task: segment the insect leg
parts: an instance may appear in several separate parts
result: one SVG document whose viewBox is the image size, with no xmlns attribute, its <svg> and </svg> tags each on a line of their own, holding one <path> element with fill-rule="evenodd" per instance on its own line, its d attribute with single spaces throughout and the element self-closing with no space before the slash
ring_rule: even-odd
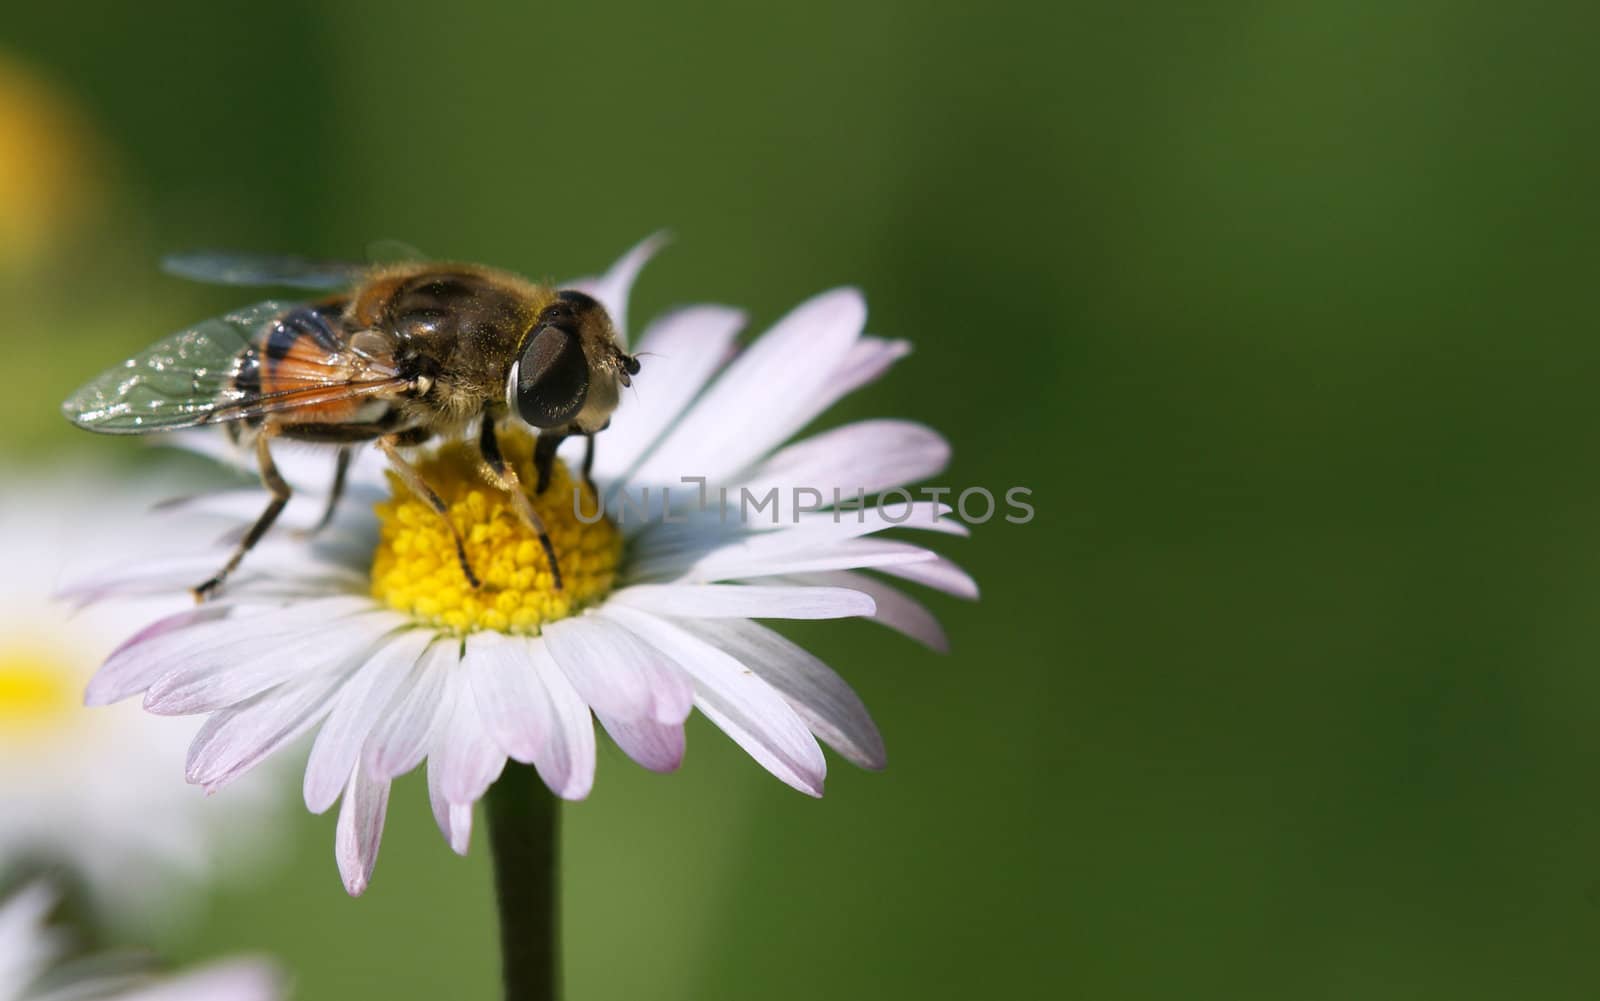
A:
<svg viewBox="0 0 1600 1001">
<path fill-rule="evenodd" d="M 319 521 L 305 533 L 306 537 L 313 536 L 325 529 L 332 521 L 344 491 L 348 469 L 353 455 L 352 447 L 344 446 L 338 449 L 334 477 L 325 509 Z"/>
<path fill-rule="evenodd" d="M 481 587 L 481 583 L 468 562 L 463 539 L 448 515 L 448 507 L 421 475 L 398 451 L 398 436 L 393 434 L 380 437 L 376 441 L 394 469 L 412 492 L 430 505 L 451 532 L 460 566 L 471 587 L 476 590 Z"/>
<path fill-rule="evenodd" d="M 557 452 L 566 435 L 550 431 L 541 431 L 536 441 L 534 455 L 534 464 L 537 477 L 535 488 L 535 494 L 542 494 L 548 487 Z"/>
<path fill-rule="evenodd" d="M 536 533 L 550 566 L 553 584 L 556 590 L 563 590 L 562 578 L 556 553 L 541 518 L 521 486 L 520 479 L 513 466 L 505 461 L 499 448 L 493 413 L 485 413 L 482 418 L 482 428 L 480 434 L 480 452 L 490 472 L 498 481 L 497 485 L 508 493 L 521 519 Z M 539 449 L 543 448 L 546 437 L 540 434 L 534 462 L 539 463 Z M 548 471 L 541 473 L 541 482 L 547 485 Z M 554 450 L 553 446 L 550 450 L 552 461 Z"/>
<path fill-rule="evenodd" d="M 585 434 L 585 453 L 582 468 L 582 478 L 597 497 L 598 493 L 592 478 L 592 470 L 595 452 L 594 434 Z"/>
<path fill-rule="evenodd" d="M 270 528 L 287 504 L 292 492 L 290 487 L 281 477 L 272 459 L 268 443 L 270 436 L 264 431 L 256 438 L 256 450 L 262 483 L 272 495 L 272 499 L 238 545 L 228 561 L 217 574 L 192 590 L 197 602 L 203 602 L 213 595 L 227 577 L 239 564 L 247 552 L 255 546 Z"/>
</svg>

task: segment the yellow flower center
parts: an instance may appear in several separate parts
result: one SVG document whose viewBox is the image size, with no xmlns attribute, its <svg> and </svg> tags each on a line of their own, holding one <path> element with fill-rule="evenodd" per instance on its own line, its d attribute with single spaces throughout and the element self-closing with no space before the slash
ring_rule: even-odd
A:
<svg viewBox="0 0 1600 1001">
<path fill-rule="evenodd" d="M 564 618 L 604 597 L 613 586 L 622 551 L 622 537 L 608 517 L 584 523 L 597 515 L 597 501 L 586 485 L 575 495 L 575 484 L 564 464 L 557 461 L 545 492 L 534 494 L 533 436 L 514 431 L 499 435 L 505 460 L 513 465 L 547 531 L 559 563 L 563 587 L 557 591 L 543 547 L 515 509 L 509 495 L 486 482 L 475 444 L 449 442 L 415 463 L 419 473 L 448 506 L 448 517 L 462 538 L 469 563 L 482 585 L 474 590 L 461 569 L 452 533 L 429 504 L 412 494 L 397 475 L 390 472 L 391 499 L 376 505 L 381 535 L 371 568 L 372 594 L 376 599 L 428 626 L 460 634 L 482 630 L 536 635 L 544 623 Z"/>
<path fill-rule="evenodd" d="M 21 650 L 0 651 L 0 737 L 58 722 L 78 706 L 79 694 L 74 685 L 75 675 L 62 669 L 55 658 L 31 651 Z"/>
</svg>

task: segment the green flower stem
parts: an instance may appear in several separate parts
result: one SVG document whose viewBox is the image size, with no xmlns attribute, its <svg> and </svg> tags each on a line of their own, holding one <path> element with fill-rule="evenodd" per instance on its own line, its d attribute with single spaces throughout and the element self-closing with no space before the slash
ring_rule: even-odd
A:
<svg viewBox="0 0 1600 1001">
<path fill-rule="evenodd" d="M 531 766 L 508 762 L 504 772 L 487 793 L 486 805 L 499 919 L 505 1001 L 555 1001 L 559 996 L 557 867 L 558 847 L 557 802 Z"/>
</svg>

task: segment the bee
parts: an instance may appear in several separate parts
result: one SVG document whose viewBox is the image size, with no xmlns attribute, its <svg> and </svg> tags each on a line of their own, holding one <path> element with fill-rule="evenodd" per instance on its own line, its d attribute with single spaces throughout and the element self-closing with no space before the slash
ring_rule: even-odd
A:
<svg viewBox="0 0 1600 1001">
<path fill-rule="evenodd" d="M 166 268 L 182 277 L 233 285 L 279 285 L 332 292 L 323 298 L 301 303 L 263 301 L 176 333 L 89 381 L 63 404 L 64 416 L 81 428 L 106 434 L 141 434 L 214 424 L 224 426 L 236 442 L 252 446 L 270 501 L 218 572 L 193 590 L 200 602 L 211 596 L 273 525 L 292 492 L 273 463 L 271 443 L 278 439 L 326 444 L 337 449 L 332 489 L 318 529 L 334 515 L 354 448 L 373 442 L 410 489 L 431 506 L 451 529 L 462 571 L 474 589 L 480 586 L 443 501 L 399 450 L 439 437 L 461 436 L 477 421 L 478 446 L 488 482 L 507 492 L 522 520 L 538 535 L 558 590 L 562 585 L 557 557 L 541 519 L 498 445 L 497 427 L 516 420 L 536 430 L 535 491 L 546 490 L 558 446 L 570 435 L 586 438 L 583 478 L 588 481 L 596 433 L 607 427 L 620 396 L 640 369 L 603 306 L 584 292 L 541 285 L 509 272 L 473 264 L 407 263 L 371 268 L 354 264 L 244 255 L 204 254 L 170 258 Z"/>
</svg>

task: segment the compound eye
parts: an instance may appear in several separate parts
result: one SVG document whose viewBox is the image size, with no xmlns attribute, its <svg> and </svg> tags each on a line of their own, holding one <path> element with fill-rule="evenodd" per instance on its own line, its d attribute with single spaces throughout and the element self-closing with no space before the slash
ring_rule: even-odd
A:
<svg viewBox="0 0 1600 1001">
<path fill-rule="evenodd" d="M 537 330 L 527 341 L 515 373 L 515 405 L 522 419 L 536 428 L 546 429 L 566 425 L 582 410 L 589 389 L 588 364 L 577 336 L 556 326 L 546 325 Z"/>
</svg>

